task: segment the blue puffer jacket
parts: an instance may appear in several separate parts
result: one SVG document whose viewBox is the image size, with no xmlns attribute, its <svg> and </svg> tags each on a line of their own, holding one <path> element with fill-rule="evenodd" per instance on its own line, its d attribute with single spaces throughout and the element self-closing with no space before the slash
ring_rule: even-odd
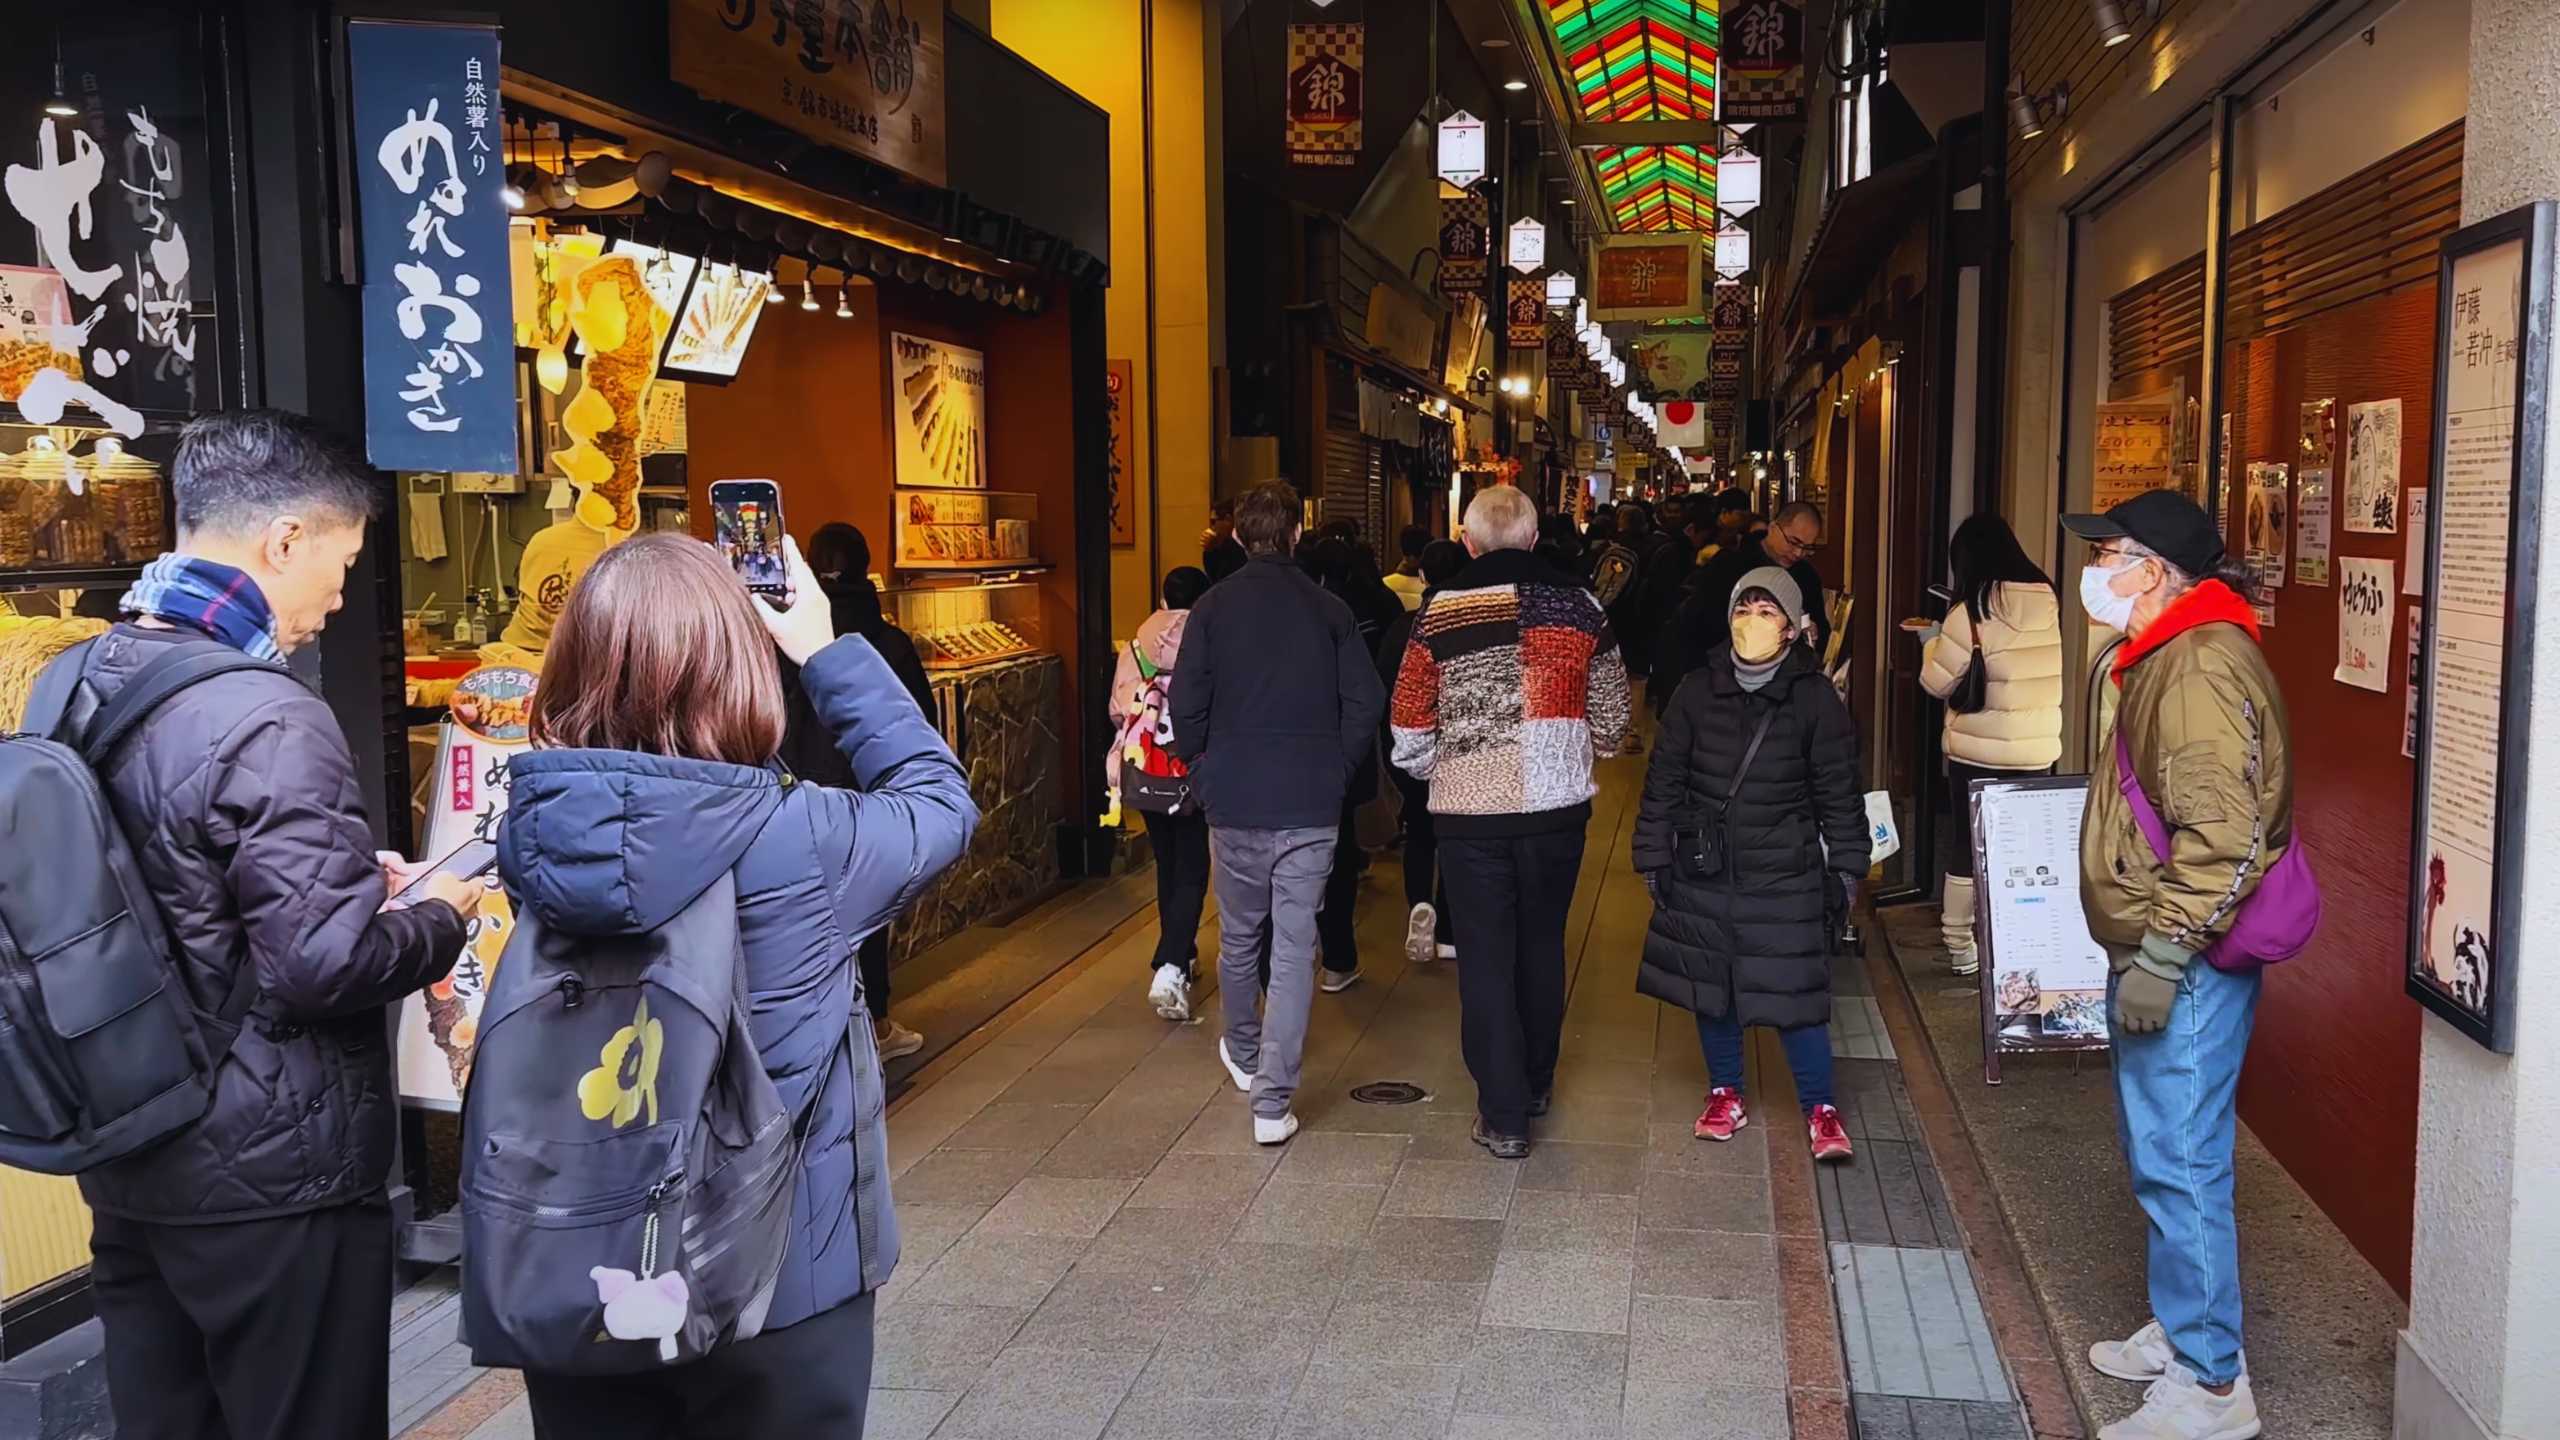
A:
<svg viewBox="0 0 2560 1440">
<path fill-rule="evenodd" d="M 509 818 L 501 830 L 501 875 L 510 893 L 552 927 L 591 935 L 655 928 L 681 911 L 721 873 L 734 868 L 754 1038 L 786 1109 L 800 1111 L 823 1076 L 793 1209 L 794 1233 L 766 1328 L 776 1330 L 837 1307 L 887 1282 L 898 1255 L 897 1227 L 888 1194 L 884 1084 L 854 960 L 857 942 L 900 910 L 964 851 L 978 819 L 964 771 L 878 653 L 858 637 L 843 637 L 809 660 L 801 678 L 818 717 L 853 768 L 853 790 L 785 780 L 779 770 L 610 750 L 537 750 L 513 759 Z"/>
</svg>

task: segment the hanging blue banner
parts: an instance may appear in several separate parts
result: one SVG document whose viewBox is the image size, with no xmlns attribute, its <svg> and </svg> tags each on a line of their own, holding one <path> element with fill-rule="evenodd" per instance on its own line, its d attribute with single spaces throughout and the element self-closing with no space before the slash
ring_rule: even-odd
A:
<svg viewBox="0 0 2560 1440">
<path fill-rule="evenodd" d="M 358 21 L 348 26 L 362 272 L 368 460 L 379 469 L 513 473 L 519 468 L 503 144 L 497 32 L 486 26 Z"/>
</svg>

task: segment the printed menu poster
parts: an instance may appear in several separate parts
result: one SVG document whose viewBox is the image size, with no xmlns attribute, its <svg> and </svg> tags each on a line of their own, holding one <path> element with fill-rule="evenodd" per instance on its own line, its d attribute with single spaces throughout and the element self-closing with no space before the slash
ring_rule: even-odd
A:
<svg viewBox="0 0 2560 1440">
<path fill-rule="evenodd" d="M 2418 824 L 2421 887 L 2413 977 L 2457 1008 L 2487 1022 L 2500 926 L 2494 911 L 2511 502 L 2516 478 L 2515 414 L 2520 386 L 2524 240 L 2512 239 L 2454 258 L 2450 284 L 2451 325 L 2442 359 L 2445 412 L 2436 469 L 2440 476 L 2424 686 L 2425 727 Z"/>
<path fill-rule="evenodd" d="M 2402 586 L 2403 594 L 2422 597 L 2425 593 L 2425 554 L 2428 532 L 2427 524 L 2429 491 L 2423 487 L 2407 492 L 2406 511 L 2407 519 Z"/>
<path fill-rule="evenodd" d="M 2326 586 L 2330 583 L 2331 529 L 2330 471 L 2327 467 L 2305 468 L 2298 478 L 2296 497 L 2296 539 L 2293 578 L 2304 584 Z"/>
<path fill-rule="evenodd" d="M 2086 785 L 1984 784 L 1974 795 L 1980 853 L 1978 895 L 1994 992 L 1992 1023 L 1999 1049 L 2103 1044 L 2107 1035 L 2105 1004 L 2108 965 L 2104 950 L 2091 938 L 2081 906 L 2078 879 L 2079 838 Z"/>
<path fill-rule="evenodd" d="M 896 442 L 895 483 L 901 487 L 987 488 L 985 360 L 981 352 L 914 335 L 892 332 L 891 405 Z"/>
<path fill-rule="evenodd" d="M 2249 485 L 2244 536 L 2249 563 L 2260 584 L 2267 589 L 2282 588 L 2290 569 L 2291 505 L 2289 465 L 2282 463 L 2252 463 L 2248 468 Z"/>
<path fill-rule="evenodd" d="M 2348 419 L 2349 449 L 2346 478 L 2344 528 L 2351 533 L 2395 533 L 2400 529 L 2399 504 L 2402 407 L 2399 398 L 2350 406 Z"/>
<path fill-rule="evenodd" d="M 2173 447 L 2176 411 L 2171 395 L 2098 404 L 2092 486 L 2093 506 L 2102 511 L 2154 489 L 2163 488 L 2173 483 Z"/>
<path fill-rule="evenodd" d="M 2377 692 L 2388 690 L 2391 620 L 2397 604 L 2393 578 L 2394 561 L 2349 556 L 2340 558 L 2339 631 L 2339 660 L 2333 676 L 2338 682 Z"/>
</svg>

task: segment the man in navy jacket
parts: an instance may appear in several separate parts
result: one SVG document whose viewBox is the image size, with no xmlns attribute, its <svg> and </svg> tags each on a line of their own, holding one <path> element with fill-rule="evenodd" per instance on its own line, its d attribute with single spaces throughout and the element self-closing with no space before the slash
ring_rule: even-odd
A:
<svg viewBox="0 0 2560 1440">
<path fill-rule="evenodd" d="M 1189 766 L 1209 823 L 1221 922 L 1222 1059 L 1239 1088 L 1251 1092 L 1257 1142 L 1281 1144 L 1298 1128 L 1291 1110 L 1314 989 L 1318 913 L 1335 852 L 1339 815 L 1349 778 L 1373 752 L 1384 705 L 1383 689 L 1349 608 L 1308 579 L 1291 557 L 1302 525 L 1299 496 L 1287 482 L 1274 479 L 1255 488 L 1236 503 L 1235 537 L 1251 556 L 1245 568 L 1213 587 L 1194 605 L 1178 656 L 1171 696 L 1174 750 Z M 1265 945 L 1269 952 L 1269 997 L 1257 1013 L 1258 970 Z"/>
</svg>

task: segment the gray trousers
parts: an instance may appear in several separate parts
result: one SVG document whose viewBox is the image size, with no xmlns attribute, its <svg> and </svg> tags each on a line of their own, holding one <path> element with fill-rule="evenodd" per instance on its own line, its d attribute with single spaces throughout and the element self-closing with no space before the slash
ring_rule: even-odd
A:
<svg viewBox="0 0 2560 1440">
<path fill-rule="evenodd" d="M 1211 828 L 1215 891 L 1220 909 L 1220 995 L 1227 1053 L 1239 1067 L 1255 1075 L 1250 1106 L 1257 1117 L 1275 1119 L 1288 1113 L 1300 1079 L 1301 1059 L 1315 987 L 1318 916 L 1336 848 L 1336 826 L 1283 829 Z M 1262 993 L 1261 972 L 1268 951 L 1268 993 Z"/>
</svg>

